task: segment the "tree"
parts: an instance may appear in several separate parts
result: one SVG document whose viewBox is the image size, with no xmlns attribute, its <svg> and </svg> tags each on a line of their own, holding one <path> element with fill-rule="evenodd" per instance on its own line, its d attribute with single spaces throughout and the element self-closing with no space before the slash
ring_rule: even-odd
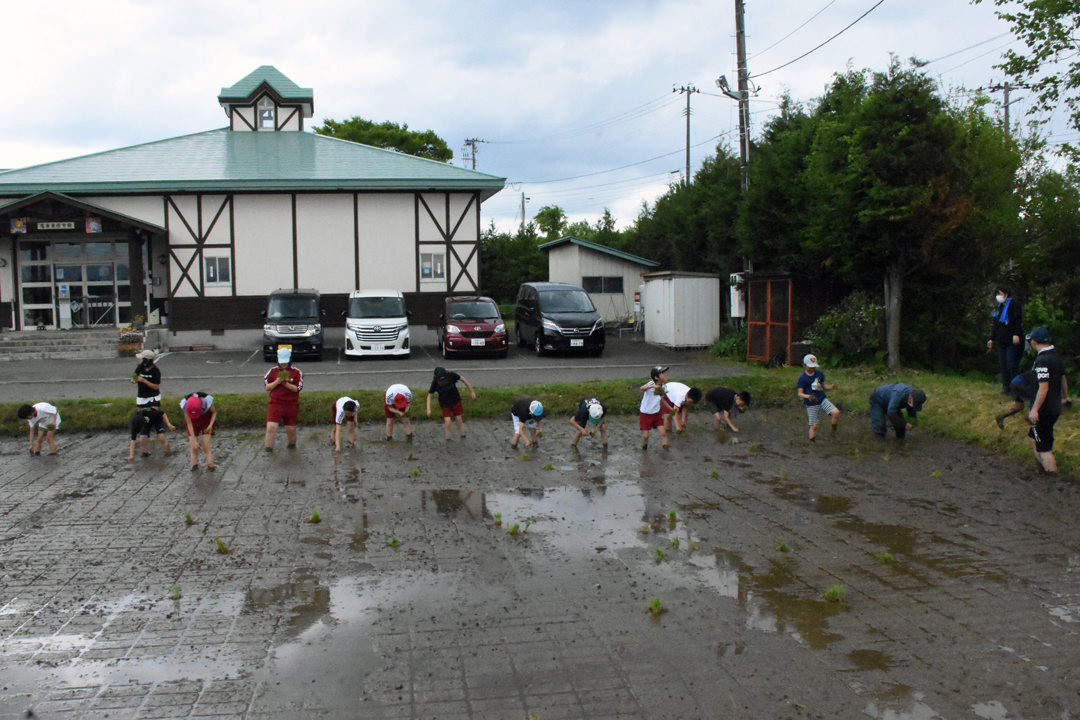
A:
<svg viewBox="0 0 1080 720">
<path fill-rule="evenodd" d="M 402 153 L 444 162 L 450 161 L 453 157 L 453 153 L 448 147 L 445 141 L 432 130 L 420 131 L 410 131 L 407 124 L 402 125 L 389 121 L 377 123 L 355 116 L 342 122 L 325 119 L 323 125 L 314 128 L 315 133 L 385 149 L 395 150 Z"/>
<path fill-rule="evenodd" d="M 1075 0 L 994 0 L 995 6 L 1019 5 L 1020 10 L 1015 12 L 997 11 L 997 15 L 1011 24 L 1013 34 L 1027 46 L 1025 53 L 1010 49 L 1006 51 L 1004 62 L 997 66 L 1034 94 L 1037 101 L 1031 105 L 1029 112 L 1043 115 L 1034 121 L 1037 126 L 1048 122 L 1061 102 L 1068 108 L 1069 124 L 1073 130 L 1080 130 L 1080 62 L 1076 37 L 1080 24 L 1080 4 Z M 1080 159 L 1080 147 L 1071 143 L 1064 143 L 1060 150 L 1074 162 Z M 983 0 L 973 0 L 977 4 Z"/>
<path fill-rule="evenodd" d="M 554 240 L 562 237 L 566 228 L 568 220 L 563 210 L 558 205 L 551 205 L 540 208 L 536 213 L 534 217 L 534 221 L 541 232 L 543 232 L 547 240 Z"/>
</svg>

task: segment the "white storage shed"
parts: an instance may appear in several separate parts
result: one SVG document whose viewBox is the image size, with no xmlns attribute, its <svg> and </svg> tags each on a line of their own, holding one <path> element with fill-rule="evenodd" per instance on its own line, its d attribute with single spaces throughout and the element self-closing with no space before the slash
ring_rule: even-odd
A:
<svg viewBox="0 0 1080 720">
<path fill-rule="evenodd" d="M 645 339 L 647 343 L 674 348 L 687 348 L 706 347 L 715 343 L 719 336 L 721 312 L 721 284 L 719 275 L 692 272 L 664 271 L 644 274 L 643 310 Z"/>
</svg>

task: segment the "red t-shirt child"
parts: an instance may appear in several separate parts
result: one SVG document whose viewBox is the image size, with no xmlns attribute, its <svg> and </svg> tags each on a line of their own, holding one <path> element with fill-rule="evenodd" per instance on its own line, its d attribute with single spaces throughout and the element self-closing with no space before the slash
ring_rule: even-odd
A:
<svg viewBox="0 0 1080 720">
<path fill-rule="evenodd" d="M 299 402 L 299 392 L 294 392 L 284 386 L 287 382 L 302 390 L 303 380 L 302 372 L 297 368 L 289 365 L 286 369 L 276 365 L 267 372 L 264 378 L 264 388 L 278 379 L 278 374 L 284 370 L 289 371 L 289 378 L 272 389 L 269 394 L 268 421 L 293 426 L 297 425 Z"/>
</svg>

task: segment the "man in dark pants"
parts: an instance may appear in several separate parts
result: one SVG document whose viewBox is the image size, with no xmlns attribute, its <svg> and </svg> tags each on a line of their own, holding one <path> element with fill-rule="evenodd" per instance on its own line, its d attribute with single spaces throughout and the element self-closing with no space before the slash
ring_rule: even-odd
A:
<svg viewBox="0 0 1080 720">
<path fill-rule="evenodd" d="M 1033 368 L 1038 385 L 1038 389 L 1028 417 L 1032 425 L 1029 435 L 1033 442 L 1035 456 L 1046 473 L 1057 473 L 1056 460 L 1052 452 L 1054 440 L 1054 426 L 1062 410 L 1064 371 L 1063 361 L 1051 343 L 1048 330 L 1043 327 L 1037 327 L 1028 334 L 1026 338 L 1037 354 Z"/>
<path fill-rule="evenodd" d="M 1024 351 L 1022 323 L 1022 305 L 1012 297 L 1011 289 L 1006 286 L 998 286 L 995 290 L 996 310 L 992 313 L 993 323 L 991 337 L 987 345 L 990 349 L 997 349 L 1003 392 L 1006 396 L 1011 394 L 1010 386 L 1012 379 L 1019 374 L 1019 363 Z"/>
<path fill-rule="evenodd" d="M 870 394 L 869 403 L 873 433 L 881 439 L 886 439 L 888 430 L 887 421 L 894 429 L 898 440 L 905 440 L 906 431 L 913 428 L 913 422 L 926 400 L 925 392 L 902 383 L 881 385 Z M 901 410 L 906 411 L 908 419 L 904 419 Z"/>
</svg>

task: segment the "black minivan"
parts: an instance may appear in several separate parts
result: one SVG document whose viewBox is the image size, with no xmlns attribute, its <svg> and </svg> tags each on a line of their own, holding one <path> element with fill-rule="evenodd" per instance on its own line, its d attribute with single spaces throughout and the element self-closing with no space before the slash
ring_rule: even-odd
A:
<svg viewBox="0 0 1080 720">
<path fill-rule="evenodd" d="M 320 305 L 320 292 L 314 289 L 278 289 L 270 294 L 267 310 L 262 313 L 264 320 L 263 357 L 267 361 L 276 361 L 276 350 L 282 346 L 290 346 L 294 358 L 309 356 L 316 360 L 322 360 L 323 344 L 322 311 Z"/>
<path fill-rule="evenodd" d="M 515 308 L 515 329 L 518 345 L 523 347 L 531 346 L 539 356 L 555 350 L 581 350 L 600 357 L 605 347 L 605 334 L 603 322 L 587 293 L 579 286 L 563 283 L 533 282 L 520 285 Z"/>
</svg>

